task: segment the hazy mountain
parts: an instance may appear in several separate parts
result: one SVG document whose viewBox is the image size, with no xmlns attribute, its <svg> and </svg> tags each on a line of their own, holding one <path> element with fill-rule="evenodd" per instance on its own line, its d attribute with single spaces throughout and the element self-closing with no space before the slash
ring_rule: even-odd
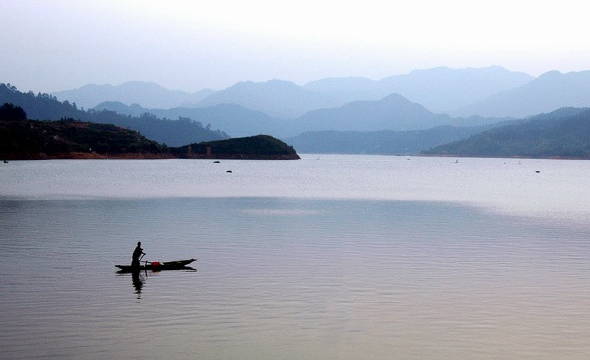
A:
<svg viewBox="0 0 590 360">
<path fill-rule="evenodd" d="M 494 66 L 485 68 L 452 69 L 444 67 L 413 71 L 407 74 L 388 77 L 380 80 L 373 80 L 360 77 L 330 78 L 314 81 L 301 86 L 288 81 L 274 80 L 263 82 L 244 81 L 222 90 L 215 92 L 207 89 L 194 93 L 166 89 L 154 83 L 134 81 L 115 86 L 111 85 L 87 85 L 77 89 L 55 92 L 55 96 L 62 100 L 67 100 L 83 107 L 90 108 L 107 101 L 116 101 L 127 105 L 138 104 L 144 108 L 205 107 L 222 104 L 235 104 L 279 118 L 295 118 L 313 110 L 340 106 L 346 103 L 361 100 L 377 100 L 393 93 L 398 93 L 411 100 L 420 103 L 430 110 L 439 112 L 463 107 L 497 93 L 523 85 L 533 79 L 529 75 Z"/>
<path fill-rule="evenodd" d="M 56 97 L 46 94 L 24 93 L 9 85 L 0 84 L 0 104 L 9 103 L 22 107 L 31 119 L 48 120 L 59 120 L 63 118 L 70 118 L 86 122 L 113 124 L 122 127 L 138 131 L 143 135 L 150 139 L 165 143 L 171 146 L 178 146 L 196 142 L 215 140 L 227 138 L 227 134 L 204 127 L 201 123 L 187 119 L 182 119 L 173 121 L 159 118 L 153 115 L 146 114 L 139 117 L 124 115 L 111 111 L 81 110 L 71 103 L 58 101 Z"/>
<path fill-rule="evenodd" d="M 264 112 L 274 117 L 287 118 L 293 118 L 301 115 L 308 111 L 321 108 L 341 105 L 341 102 L 328 95 L 313 91 L 307 90 L 291 82 L 279 80 L 273 80 L 264 82 L 240 82 L 228 88 L 216 92 L 208 96 L 197 105 L 203 107 L 221 104 L 236 104 L 251 109 Z"/>
<path fill-rule="evenodd" d="M 386 90 L 380 88 L 379 81 L 370 79 L 363 77 L 334 77 L 330 78 L 326 78 L 306 83 L 303 87 L 308 90 L 325 93 L 347 95 L 353 96 L 356 94 L 366 94 L 366 96 L 375 96 L 379 93 Z M 358 101 L 363 99 L 354 99 Z"/>
<path fill-rule="evenodd" d="M 437 147 L 424 153 L 431 154 L 469 156 L 518 157 L 565 157 L 590 159 L 590 109 L 563 108 L 553 112 L 532 117 L 518 124 L 499 127 L 473 136 L 468 139 Z"/>
<path fill-rule="evenodd" d="M 298 152 L 309 153 L 369 154 L 416 154 L 436 146 L 463 139 L 490 128 L 490 126 L 466 127 L 440 126 L 431 129 L 410 131 L 393 131 L 389 130 L 365 132 L 351 131 L 329 131 L 307 132 L 285 140 L 296 148 Z"/>
<path fill-rule="evenodd" d="M 261 112 L 248 109 L 238 105 L 230 104 L 223 104 L 201 108 L 192 108 L 182 107 L 167 109 L 148 109 L 135 104 L 129 106 L 118 102 L 104 102 L 95 107 L 96 110 L 109 110 L 124 114 L 138 116 L 145 113 L 150 113 L 160 117 L 174 119 L 180 117 L 192 119 L 204 124 L 208 124 L 213 128 L 222 130 L 233 137 L 251 136 L 261 134 L 272 134 L 278 136 L 284 133 L 283 129 L 285 121 L 273 118 Z"/>
<path fill-rule="evenodd" d="M 134 81 L 116 85 L 99 85 L 91 84 L 75 89 L 55 92 L 52 94 L 62 101 L 74 102 L 79 106 L 90 108 L 94 107 L 98 104 L 107 101 L 118 101 L 127 104 L 131 104 L 135 103 L 148 107 L 154 107 L 167 108 L 196 103 L 213 93 L 213 90 L 207 89 L 201 90 L 194 93 L 190 93 L 178 90 L 169 90 L 155 83 L 149 82 Z"/>
<path fill-rule="evenodd" d="M 485 99 L 453 112 L 459 115 L 467 115 L 476 114 L 484 116 L 505 116 L 522 117 L 549 111 L 568 106 L 577 107 L 583 107 L 590 106 L 590 71 L 563 73 L 552 71 L 544 74 L 524 85 L 517 88 L 501 92 Z"/>
<path fill-rule="evenodd" d="M 376 100 L 392 93 L 397 93 L 413 101 L 420 103 L 430 110 L 442 112 L 452 110 L 472 103 L 499 92 L 517 87 L 527 83 L 534 78 L 524 73 L 510 71 L 498 66 L 493 67 L 454 69 L 443 67 L 413 71 L 407 74 L 391 76 L 380 80 L 373 80 L 361 77 L 335 78 L 329 78 L 311 82 L 304 85 L 306 89 L 334 97 L 341 101 L 364 100 Z"/>
<path fill-rule="evenodd" d="M 224 104 L 200 108 L 147 109 L 135 104 L 130 106 L 117 102 L 106 102 L 98 105 L 95 109 L 100 111 L 105 109 L 124 114 L 138 116 L 145 113 L 150 113 L 160 117 L 173 119 L 180 117 L 189 118 L 222 130 L 233 136 L 249 136 L 257 134 L 270 134 L 281 137 L 293 136 L 308 131 L 328 130 L 351 131 L 408 130 L 425 129 L 441 125 L 476 126 L 494 123 L 506 119 L 495 119 L 478 117 L 462 118 L 453 118 L 447 115 L 435 114 L 429 111 L 419 104 L 413 103 L 398 95 L 391 95 L 377 101 L 360 101 L 349 103 L 337 108 L 330 108 L 311 111 L 298 118 L 291 120 L 273 118 L 261 112 L 250 110 L 238 105 Z"/>
<path fill-rule="evenodd" d="M 491 119 L 476 117 L 466 119 L 460 118 L 453 118 L 445 114 L 434 114 L 421 105 L 410 101 L 400 95 L 393 94 L 376 101 L 358 101 L 349 103 L 337 108 L 322 109 L 309 112 L 293 121 L 290 131 L 293 135 L 307 131 L 339 130 L 344 131 L 373 131 L 388 130 L 401 131 L 426 129 L 443 125 L 473 126 L 493 123 L 506 119 Z"/>
<path fill-rule="evenodd" d="M 445 115 L 436 115 L 429 111 L 419 104 L 411 102 L 399 95 L 393 94 L 377 101 L 358 101 L 349 103 L 337 108 L 322 109 L 309 112 L 296 120 L 296 126 L 306 131 L 333 130 L 370 131 L 379 130 L 412 130 L 428 128 L 449 123 L 449 117 Z"/>
</svg>

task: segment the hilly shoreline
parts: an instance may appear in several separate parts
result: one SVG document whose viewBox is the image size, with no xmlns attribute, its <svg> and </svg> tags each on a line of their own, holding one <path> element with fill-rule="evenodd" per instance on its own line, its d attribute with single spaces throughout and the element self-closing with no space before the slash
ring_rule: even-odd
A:
<svg viewBox="0 0 590 360">
<path fill-rule="evenodd" d="M 0 109 L 0 159 L 9 160 L 81 159 L 245 159 L 270 160 L 295 160 L 300 158 L 294 149 L 283 142 L 268 135 L 264 135 L 207 142 L 195 143 L 179 147 L 170 147 L 148 139 L 136 131 L 122 128 L 111 124 L 100 124 L 67 119 L 56 121 L 29 120 L 22 108 L 9 104 L 4 104 Z"/>
<path fill-rule="evenodd" d="M 422 155 L 443 156 L 479 157 L 537 158 L 556 159 L 590 159 L 590 141 L 588 135 L 590 131 L 590 109 L 584 108 L 562 108 L 552 112 L 531 117 L 519 123 L 495 128 L 475 135 L 466 139 L 435 147 L 422 153 Z"/>
</svg>

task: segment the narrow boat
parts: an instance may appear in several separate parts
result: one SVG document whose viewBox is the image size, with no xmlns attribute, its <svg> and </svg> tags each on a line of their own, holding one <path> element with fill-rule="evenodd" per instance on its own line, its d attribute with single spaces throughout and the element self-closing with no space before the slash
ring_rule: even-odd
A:
<svg viewBox="0 0 590 360">
<path fill-rule="evenodd" d="M 187 260 L 183 260 L 164 262 L 159 262 L 155 261 L 151 262 L 146 262 L 138 267 L 133 267 L 130 265 L 115 265 L 122 272 L 130 272 L 142 270 L 160 271 L 163 270 L 169 270 L 192 269 L 186 265 L 188 265 L 197 259 L 189 259 Z"/>
</svg>

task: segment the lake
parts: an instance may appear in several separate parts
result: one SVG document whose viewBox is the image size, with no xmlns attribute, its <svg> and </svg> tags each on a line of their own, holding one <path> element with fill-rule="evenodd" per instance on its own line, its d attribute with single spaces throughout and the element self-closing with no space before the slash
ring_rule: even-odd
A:
<svg viewBox="0 0 590 360">
<path fill-rule="evenodd" d="M 590 352 L 590 161 L 331 155 L 304 155 L 301 161 L 222 161 L 218 165 L 209 160 L 92 160 L 16 161 L 0 165 L 0 358 L 9 359 L 379 359 L 587 359 Z M 144 272 L 137 276 L 116 273 L 114 264 L 128 264 L 136 241 L 142 241 L 148 260 L 198 259 L 193 270 Z"/>
</svg>

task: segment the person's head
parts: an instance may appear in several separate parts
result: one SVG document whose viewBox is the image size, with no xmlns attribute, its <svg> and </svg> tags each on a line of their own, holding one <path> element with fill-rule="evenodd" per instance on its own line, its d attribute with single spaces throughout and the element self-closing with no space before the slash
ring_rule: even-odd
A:
<svg viewBox="0 0 590 360">
<path fill-rule="evenodd" d="M 141 242 L 139 242 L 138 241 L 137 246 L 141 246 Z"/>
</svg>

